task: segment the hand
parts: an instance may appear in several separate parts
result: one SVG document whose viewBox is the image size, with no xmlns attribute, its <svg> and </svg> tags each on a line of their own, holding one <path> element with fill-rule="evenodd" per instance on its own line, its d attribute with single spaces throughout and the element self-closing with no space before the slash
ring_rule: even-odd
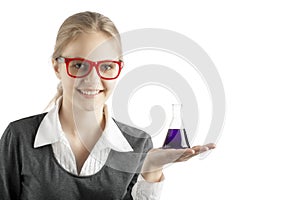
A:
<svg viewBox="0 0 300 200">
<path fill-rule="evenodd" d="M 216 147 L 214 143 L 210 143 L 202 146 L 195 146 L 191 148 L 183 149 L 160 149 L 162 148 L 151 149 L 148 153 L 145 159 L 142 170 L 142 174 L 145 180 L 147 180 L 153 182 L 159 181 L 162 175 L 162 170 L 165 165 L 170 163 L 181 162 L 186 161 L 195 156 L 206 151 L 213 149 Z"/>
</svg>

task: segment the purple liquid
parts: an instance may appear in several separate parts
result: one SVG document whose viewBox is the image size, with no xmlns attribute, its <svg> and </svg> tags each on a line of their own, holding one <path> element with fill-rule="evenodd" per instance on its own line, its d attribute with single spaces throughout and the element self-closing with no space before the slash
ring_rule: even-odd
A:
<svg viewBox="0 0 300 200">
<path fill-rule="evenodd" d="M 190 147 L 186 133 L 185 129 L 169 129 L 165 140 L 162 148 L 165 149 L 171 149 L 169 148 L 177 149 L 190 148 Z"/>
</svg>

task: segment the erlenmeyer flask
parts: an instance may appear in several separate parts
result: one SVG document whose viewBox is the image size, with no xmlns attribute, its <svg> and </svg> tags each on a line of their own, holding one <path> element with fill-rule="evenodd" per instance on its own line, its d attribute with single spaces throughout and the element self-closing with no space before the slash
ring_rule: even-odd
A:
<svg viewBox="0 0 300 200">
<path fill-rule="evenodd" d="M 168 130 L 167 135 L 162 148 L 167 149 L 173 148 L 174 149 L 190 148 L 190 144 L 189 144 L 187 136 L 183 123 L 181 116 L 181 110 L 182 104 L 172 104 L 172 108 L 173 116 Z"/>
</svg>

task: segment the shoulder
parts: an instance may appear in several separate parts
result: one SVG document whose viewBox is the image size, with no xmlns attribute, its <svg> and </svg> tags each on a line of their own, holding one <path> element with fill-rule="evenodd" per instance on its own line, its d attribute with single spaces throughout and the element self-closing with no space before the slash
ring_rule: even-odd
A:
<svg viewBox="0 0 300 200">
<path fill-rule="evenodd" d="M 144 131 L 137 128 L 123 123 L 114 119 L 113 119 L 119 128 L 122 132 L 124 134 L 131 135 L 129 136 L 140 138 L 149 138 L 150 136 L 149 134 Z"/>
<path fill-rule="evenodd" d="M 41 114 L 35 115 L 23 118 L 10 122 L 3 135 L 3 137 L 7 137 L 14 138 L 16 137 L 20 139 L 28 139 L 28 137 L 31 138 L 30 136 L 34 137 L 36 133 L 41 122 L 47 113 L 43 113 Z"/>
<path fill-rule="evenodd" d="M 144 131 L 137 128 L 123 123 L 114 119 L 113 119 L 121 131 L 124 136 L 133 148 L 140 146 L 143 146 L 143 148 L 148 150 L 152 148 L 153 148 L 152 140 L 150 135 Z"/>
<path fill-rule="evenodd" d="M 47 113 L 43 113 L 41 114 L 35 115 L 27 117 L 20 119 L 17 120 L 10 123 L 9 126 L 14 129 L 20 129 L 24 130 L 31 129 L 37 129 L 39 126 L 41 122 Z"/>
</svg>

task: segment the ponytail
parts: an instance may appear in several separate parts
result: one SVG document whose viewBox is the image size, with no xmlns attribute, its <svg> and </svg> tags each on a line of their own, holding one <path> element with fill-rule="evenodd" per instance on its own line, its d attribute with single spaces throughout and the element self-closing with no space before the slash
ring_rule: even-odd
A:
<svg viewBox="0 0 300 200">
<path fill-rule="evenodd" d="M 56 103 L 56 102 L 59 98 L 60 97 L 63 95 L 63 90 L 61 80 L 57 86 L 57 92 L 56 94 L 51 100 L 45 109 L 46 110 Z"/>
</svg>

